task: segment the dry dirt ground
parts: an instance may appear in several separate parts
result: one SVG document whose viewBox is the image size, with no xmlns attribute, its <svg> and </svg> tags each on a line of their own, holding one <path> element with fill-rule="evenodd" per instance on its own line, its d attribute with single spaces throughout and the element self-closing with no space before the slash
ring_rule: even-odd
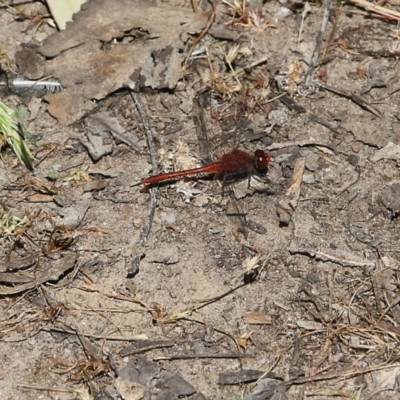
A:
<svg viewBox="0 0 400 400">
<path fill-rule="evenodd" d="M 139 237 L 148 220 L 151 193 L 136 182 L 153 173 L 142 120 L 129 92 L 121 90 L 111 95 L 95 111 L 111 111 L 125 129 L 139 138 L 140 153 L 105 132 L 102 138 L 109 151 L 95 163 L 81 143 L 89 129 L 83 120 L 65 127 L 48 113 L 46 100 L 22 97 L 30 110 L 27 127 L 36 139 L 34 173 L 17 164 L 10 150 L 4 149 L 0 172 L 2 216 L 1 246 L 0 399 L 139 398 L 166 398 L 249 399 L 327 399 L 334 398 L 381 399 L 398 398 L 400 320 L 398 259 L 399 214 L 399 87 L 398 59 L 400 39 L 397 23 L 370 15 L 351 4 L 333 4 L 310 85 L 306 85 L 307 72 L 326 4 L 251 1 L 240 16 L 241 0 L 235 17 L 233 7 L 220 3 L 215 21 L 236 31 L 235 41 L 215 39 L 208 44 L 208 53 L 190 61 L 176 90 L 143 90 L 139 96 L 150 118 L 159 165 L 168 171 L 202 163 L 205 158 L 195 99 L 199 99 L 213 157 L 236 146 L 252 153 L 257 147 L 269 151 L 273 159 L 257 190 L 247 188 L 247 180 L 231 186 L 242 191 L 234 204 L 218 181 L 207 179 L 181 180 L 158 188 L 154 220 L 144 248 L 138 246 Z M 23 2 L 17 14 L 2 3 L 0 7 L 0 38 L 3 70 L 15 68 L 14 54 L 26 43 L 39 43 L 55 31 L 45 23 L 37 27 L 40 17 L 49 14 L 42 2 Z M 231 64 L 243 89 L 235 92 L 225 56 L 237 43 L 240 51 Z M 61 268 L 48 282 L 37 282 L 43 271 Z M 127 276 L 136 255 L 142 255 L 138 273 Z M 256 381 L 265 372 L 264 393 L 256 397 Z M 15 108 L 19 99 L 3 92 L 0 99 Z M 170 6 L 192 10 L 190 2 L 170 1 Z M 199 2 L 199 11 L 212 9 L 206 1 Z M 30 255 L 34 258 L 27 266 L 20 261 Z M 284 102 L 288 97 L 295 101 L 294 107 Z M 28 282 L 25 291 L 17 287 Z M 186 380 L 176 384 L 178 375 Z"/>
</svg>

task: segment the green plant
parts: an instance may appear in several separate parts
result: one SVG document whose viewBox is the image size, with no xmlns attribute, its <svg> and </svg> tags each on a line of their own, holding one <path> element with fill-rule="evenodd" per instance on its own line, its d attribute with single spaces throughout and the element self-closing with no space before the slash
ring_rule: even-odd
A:
<svg viewBox="0 0 400 400">
<path fill-rule="evenodd" d="M 25 113 L 24 110 L 19 107 L 15 113 L 6 105 L 0 101 L 0 148 L 7 144 L 12 148 L 17 157 L 29 170 L 33 170 L 32 155 L 28 147 L 25 142 L 25 138 L 31 137 L 24 126 L 24 117 Z M 14 122 L 13 115 L 18 121 L 19 122 Z"/>
</svg>

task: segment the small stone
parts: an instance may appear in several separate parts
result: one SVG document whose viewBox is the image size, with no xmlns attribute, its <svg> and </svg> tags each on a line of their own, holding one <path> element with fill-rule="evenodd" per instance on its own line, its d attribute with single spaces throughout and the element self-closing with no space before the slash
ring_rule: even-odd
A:
<svg viewBox="0 0 400 400">
<path fill-rule="evenodd" d="M 293 13 L 289 8 L 285 7 L 280 7 L 275 15 L 278 18 L 283 18 L 288 17 L 288 16 L 293 14 Z"/>
<path fill-rule="evenodd" d="M 165 221 L 169 224 L 175 224 L 176 222 L 176 217 L 174 213 L 167 213 L 166 218 L 165 216 Z"/>
<path fill-rule="evenodd" d="M 400 183 L 394 183 L 381 191 L 380 194 L 380 199 L 385 207 L 390 210 L 393 214 L 396 214 L 400 212 Z"/>
<path fill-rule="evenodd" d="M 318 169 L 319 165 L 319 161 L 320 157 L 316 154 L 314 153 L 310 153 L 305 159 L 305 168 L 311 171 L 315 171 Z"/>
<path fill-rule="evenodd" d="M 314 174 L 310 173 L 305 173 L 303 176 L 303 177 L 302 181 L 307 184 L 312 184 L 316 181 L 315 180 Z"/>
<path fill-rule="evenodd" d="M 168 373 L 161 377 L 159 381 L 157 382 L 156 387 L 160 389 L 170 389 L 171 392 L 179 397 L 185 396 L 189 396 L 195 393 L 196 391 L 193 386 L 183 379 L 180 375 Z"/>
<path fill-rule="evenodd" d="M 93 160 L 96 161 L 100 160 L 103 157 L 107 155 L 112 153 L 113 149 L 113 144 L 104 144 L 104 139 L 108 138 L 108 134 L 106 133 L 95 134 L 88 132 L 81 140 L 82 145 L 84 146 Z"/>
<path fill-rule="evenodd" d="M 351 147 L 351 148 L 354 153 L 359 153 L 359 152 L 361 149 L 361 144 L 358 142 L 354 142 Z"/>
</svg>

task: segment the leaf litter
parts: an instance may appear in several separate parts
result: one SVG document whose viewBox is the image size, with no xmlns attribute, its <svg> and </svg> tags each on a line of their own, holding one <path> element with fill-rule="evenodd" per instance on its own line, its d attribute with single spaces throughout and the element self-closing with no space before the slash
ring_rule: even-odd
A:
<svg viewBox="0 0 400 400">
<path fill-rule="evenodd" d="M 95 107 L 93 100 L 100 100 L 119 89 L 126 87 L 136 91 L 143 87 L 155 89 L 173 89 L 182 77 L 181 65 L 186 56 L 186 50 L 190 42 L 190 34 L 198 34 L 207 25 L 208 15 L 198 14 L 176 7 L 171 7 L 166 4 L 146 1 L 136 1 L 132 13 L 132 2 L 128 0 L 89 0 L 75 16 L 73 22 L 67 24 L 67 29 L 51 35 L 39 49 L 40 53 L 50 59 L 46 64 L 46 74 L 51 75 L 59 80 L 65 90 L 59 93 L 50 94 L 45 97 L 49 104 L 49 112 L 63 124 L 71 124 Z"/>
</svg>

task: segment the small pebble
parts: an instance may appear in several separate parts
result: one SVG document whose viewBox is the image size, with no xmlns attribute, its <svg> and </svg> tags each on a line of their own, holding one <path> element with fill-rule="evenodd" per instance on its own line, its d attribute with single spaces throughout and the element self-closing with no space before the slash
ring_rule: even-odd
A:
<svg viewBox="0 0 400 400">
<path fill-rule="evenodd" d="M 275 15 L 278 19 L 280 18 L 284 18 L 289 16 L 290 15 L 294 13 L 288 8 L 286 7 L 280 7 L 276 14 Z"/>
<path fill-rule="evenodd" d="M 315 180 L 314 174 L 310 173 L 305 173 L 303 176 L 303 182 L 307 184 L 312 184 L 316 181 Z"/>
<path fill-rule="evenodd" d="M 165 219 L 168 224 L 175 224 L 176 220 L 176 217 L 174 213 L 167 213 Z"/>
<path fill-rule="evenodd" d="M 361 149 L 361 144 L 358 142 L 354 142 L 356 143 L 353 143 L 351 147 L 353 152 L 356 153 L 358 153 Z"/>
<path fill-rule="evenodd" d="M 305 162 L 305 166 L 308 170 L 312 171 L 316 171 L 319 167 L 319 161 L 320 157 L 316 154 L 315 153 L 311 153 L 306 157 Z"/>
</svg>

